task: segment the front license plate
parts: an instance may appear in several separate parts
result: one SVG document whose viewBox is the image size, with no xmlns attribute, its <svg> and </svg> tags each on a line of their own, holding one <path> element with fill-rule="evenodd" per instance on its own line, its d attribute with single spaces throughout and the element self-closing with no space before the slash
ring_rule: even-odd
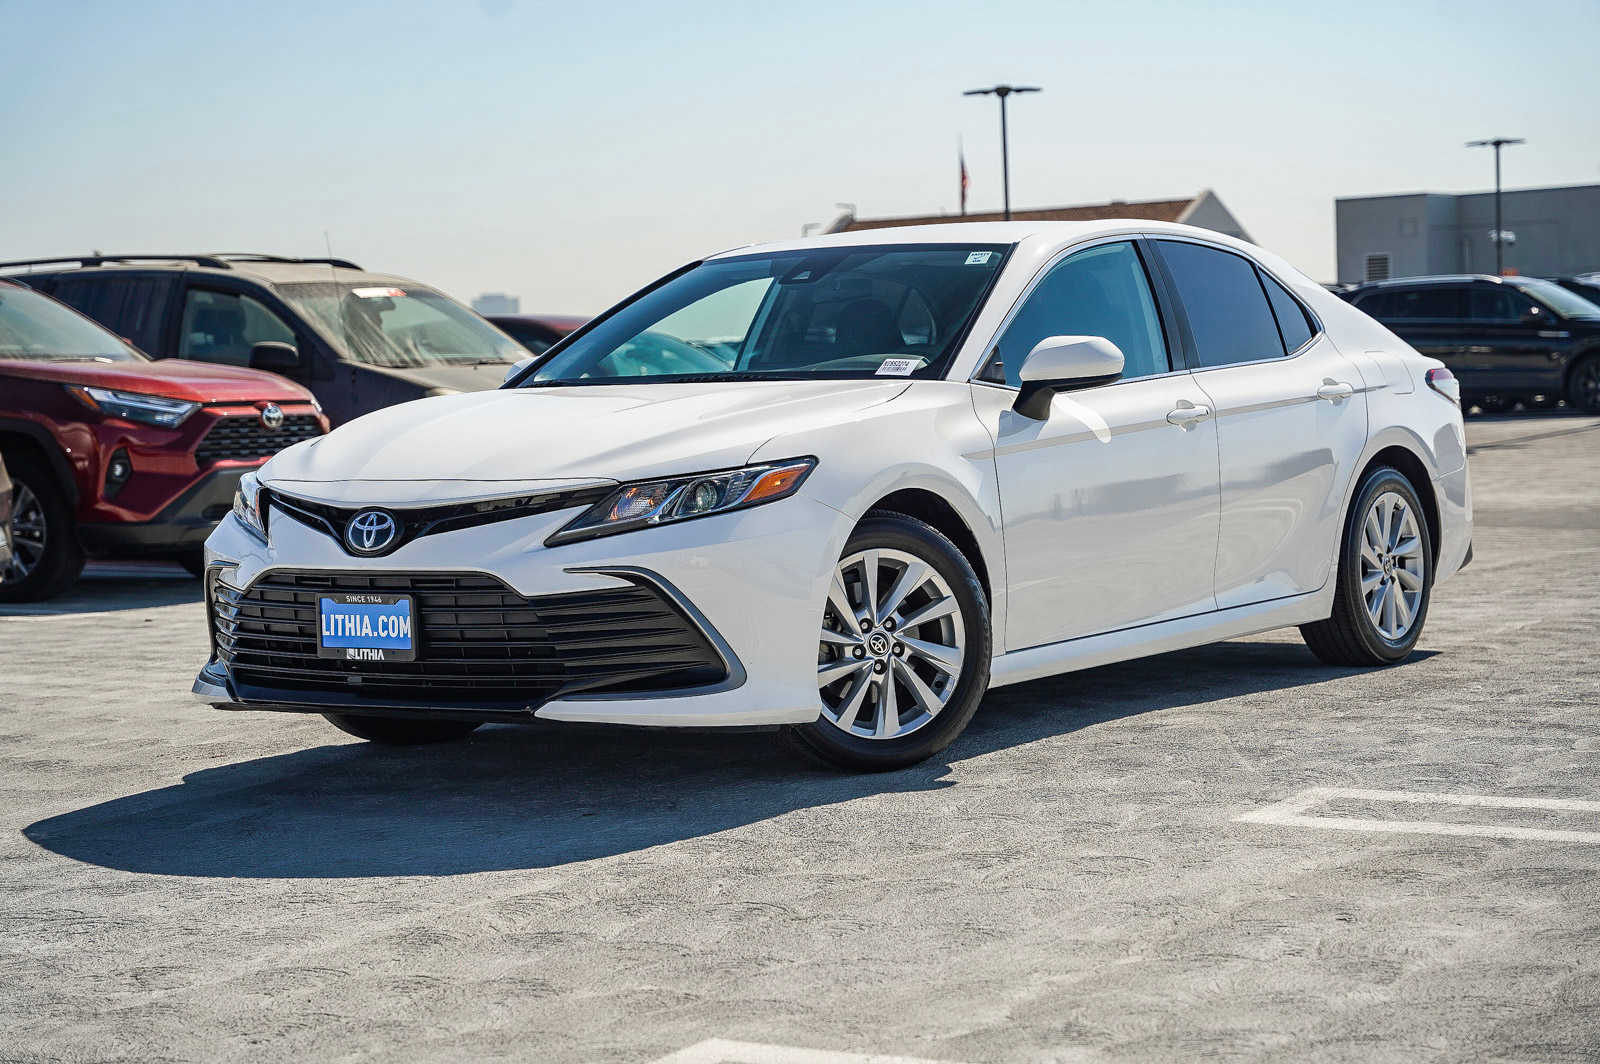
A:
<svg viewBox="0 0 1600 1064">
<path fill-rule="evenodd" d="M 350 593 L 319 596 L 318 652 L 321 657 L 355 661 L 415 661 L 414 613 L 412 597 L 405 595 L 359 594 Z"/>
</svg>

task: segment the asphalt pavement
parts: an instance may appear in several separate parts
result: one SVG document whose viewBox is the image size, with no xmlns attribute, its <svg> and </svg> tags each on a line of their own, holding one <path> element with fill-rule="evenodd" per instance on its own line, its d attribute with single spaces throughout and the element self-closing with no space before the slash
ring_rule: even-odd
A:
<svg viewBox="0 0 1600 1064">
<path fill-rule="evenodd" d="M 993 691 L 966 735 L 936 761 L 891 775 L 843 776 L 796 759 L 766 735 L 494 726 L 450 747 L 390 751 L 352 740 L 315 717 L 213 712 L 187 696 L 207 643 L 198 585 L 161 566 L 96 567 L 62 600 L 0 610 L 0 1061 L 468 1060 L 743 1062 L 858 1061 L 871 1054 L 928 1061 L 1591 1061 L 1600 1059 L 1600 487 L 1600 419 L 1554 414 L 1469 421 L 1477 527 L 1473 565 L 1438 591 L 1417 653 L 1401 667 L 1368 671 L 1321 666 L 1290 630 Z"/>
</svg>

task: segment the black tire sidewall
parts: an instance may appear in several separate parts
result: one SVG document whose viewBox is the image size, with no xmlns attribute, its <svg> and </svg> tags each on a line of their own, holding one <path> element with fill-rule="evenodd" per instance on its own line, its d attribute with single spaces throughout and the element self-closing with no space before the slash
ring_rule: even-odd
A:
<svg viewBox="0 0 1600 1064">
<path fill-rule="evenodd" d="M 6 454 L 7 474 L 12 483 L 12 502 L 14 515 L 20 488 L 25 485 L 38 501 L 46 523 L 46 543 L 44 555 L 32 571 L 24 578 L 0 583 L 0 601 L 36 601 L 58 594 L 75 581 L 84 564 L 83 554 L 77 539 L 76 525 L 67 497 L 48 468 L 26 455 L 17 456 Z"/>
<path fill-rule="evenodd" d="M 887 771 L 918 763 L 945 748 L 965 729 L 987 690 L 992 648 L 988 602 L 971 564 L 949 539 L 924 522 L 898 514 L 868 514 L 853 531 L 841 554 L 841 558 L 864 549 L 885 548 L 911 553 L 933 567 L 950 587 L 960 606 L 965 627 L 965 656 L 955 692 L 937 717 L 918 731 L 895 739 L 875 740 L 846 734 L 819 714 L 814 722 L 787 730 L 807 752 L 829 763 L 858 770 Z M 819 628 L 823 606 L 818 603 Z"/>
<path fill-rule="evenodd" d="M 1571 372 L 1567 390 L 1567 400 L 1573 408 L 1584 413 L 1595 414 L 1600 412 L 1600 389 L 1586 401 L 1580 393 L 1583 376 L 1600 363 L 1600 353 L 1591 351 L 1576 362 Z"/>
<path fill-rule="evenodd" d="M 1376 658 L 1392 663 L 1404 660 L 1413 650 L 1425 625 L 1434 579 L 1434 560 L 1432 534 L 1422 502 L 1409 479 L 1393 467 L 1379 467 L 1370 472 L 1355 497 L 1348 515 L 1341 557 L 1338 593 L 1352 622 L 1350 627 L 1365 649 Z M 1402 496 L 1414 514 L 1423 542 L 1424 579 L 1422 595 L 1415 620 L 1403 639 L 1393 642 L 1380 634 L 1370 618 L 1360 587 L 1361 571 L 1361 530 L 1368 510 L 1375 499 L 1386 491 L 1394 491 Z"/>
</svg>

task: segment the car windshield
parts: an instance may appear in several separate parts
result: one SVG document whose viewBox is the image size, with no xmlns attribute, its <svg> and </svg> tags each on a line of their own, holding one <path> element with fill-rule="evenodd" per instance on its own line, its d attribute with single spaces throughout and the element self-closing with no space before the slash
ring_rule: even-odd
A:
<svg viewBox="0 0 1600 1064">
<path fill-rule="evenodd" d="M 57 302 L 28 289 L 0 284 L 0 359 L 43 361 L 85 361 L 130 362 L 143 360 L 126 343 L 88 319 Z"/>
<path fill-rule="evenodd" d="M 828 247 L 723 258 L 701 263 L 640 294 L 609 317 L 550 355 L 523 386 L 718 379 L 860 378 L 876 376 L 939 377 L 1005 259 L 1005 245 L 915 245 Z"/>
<path fill-rule="evenodd" d="M 1532 278 L 1507 280 L 1512 285 L 1530 297 L 1534 298 L 1565 318 L 1600 319 L 1600 306 L 1553 282 Z"/>
<path fill-rule="evenodd" d="M 375 366 L 406 368 L 443 365 L 510 364 L 528 355 L 526 350 L 475 313 L 438 292 L 424 287 L 323 282 L 281 285 L 277 292 L 310 320 L 320 324 L 326 334 L 350 359 Z"/>
</svg>

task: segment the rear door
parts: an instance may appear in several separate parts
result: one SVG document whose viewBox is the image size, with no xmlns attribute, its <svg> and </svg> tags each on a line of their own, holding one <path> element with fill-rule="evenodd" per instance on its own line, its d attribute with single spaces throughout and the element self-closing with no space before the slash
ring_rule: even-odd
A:
<svg viewBox="0 0 1600 1064">
<path fill-rule="evenodd" d="M 1324 336 L 1313 314 L 1281 283 L 1240 254 L 1198 241 L 1166 239 L 1154 241 L 1181 308 L 1194 378 L 1215 413 L 1220 475 L 1220 515 L 1214 591 L 1220 609 L 1313 592 L 1327 581 L 1342 525 L 1344 493 L 1367 439 L 1366 403 L 1361 376 Z"/>
</svg>

